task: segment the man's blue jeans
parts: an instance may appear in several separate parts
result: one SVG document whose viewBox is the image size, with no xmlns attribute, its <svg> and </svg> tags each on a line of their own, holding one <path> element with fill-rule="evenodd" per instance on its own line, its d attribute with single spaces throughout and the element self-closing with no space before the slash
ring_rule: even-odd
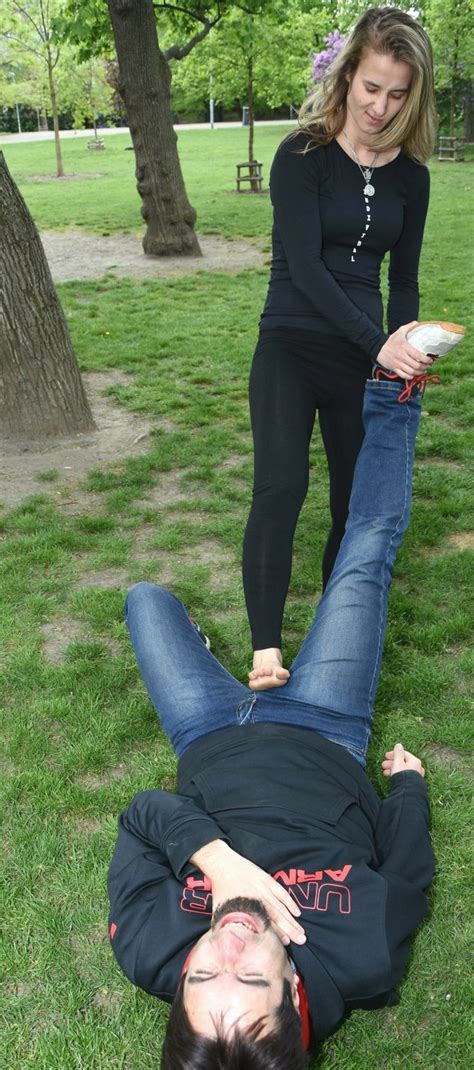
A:
<svg viewBox="0 0 474 1070">
<path fill-rule="evenodd" d="M 401 405 L 396 401 L 402 388 L 398 383 L 367 381 L 364 402 L 365 437 L 356 467 L 346 530 L 328 586 L 318 606 L 311 628 L 294 662 L 289 681 L 284 687 L 257 693 L 235 680 L 206 648 L 182 603 L 170 592 L 149 583 L 139 583 L 129 591 L 126 604 L 126 620 L 143 679 L 164 730 L 178 757 L 201 736 L 232 726 L 261 722 L 279 723 L 310 728 L 348 749 L 362 766 L 365 762 L 385 634 L 388 592 L 396 553 L 409 522 L 414 448 L 420 413 L 420 398 L 415 396 Z"/>
</svg>

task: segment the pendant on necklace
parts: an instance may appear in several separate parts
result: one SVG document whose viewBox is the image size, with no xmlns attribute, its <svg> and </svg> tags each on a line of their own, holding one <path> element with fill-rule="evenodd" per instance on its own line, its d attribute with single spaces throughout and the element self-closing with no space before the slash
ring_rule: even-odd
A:
<svg viewBox="0 0 474 1070">
<path fill-rule="evenodd" d="M 373 185 L 369 183 L 367 183 L 363 191 L 364 195 L 371 197 L 375 194 L 375 189 Z"/>
</svg>

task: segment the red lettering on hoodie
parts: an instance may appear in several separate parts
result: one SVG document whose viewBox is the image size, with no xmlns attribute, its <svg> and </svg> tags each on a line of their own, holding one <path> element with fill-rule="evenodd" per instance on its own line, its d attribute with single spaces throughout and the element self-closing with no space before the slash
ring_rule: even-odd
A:
<svg viewBox="0 0 474 1070">
<path fill-rule="evenodd" d="M 326 912 L 330 909 L 337 909 L 341 915 L 351 914 L 351 891 L 344 883 L 353 866 L 347 863 L 342 869 L 337 870 L 327 869 L 306 873 L 305 869 L 291 868 L 287 871 L 279 870 L 272 876 L 285 886 L 302 910 Z M 191 913 L 212 916 L 212 890 L 210 880 L 201 874 L 200 876 L 187 876 L 180 903 L 181 910 Z M 321 883 L 325 876 L 330 877 L 330 882 Z M 240 894 L 236 888 L 236 895 Z"/>
</svg>

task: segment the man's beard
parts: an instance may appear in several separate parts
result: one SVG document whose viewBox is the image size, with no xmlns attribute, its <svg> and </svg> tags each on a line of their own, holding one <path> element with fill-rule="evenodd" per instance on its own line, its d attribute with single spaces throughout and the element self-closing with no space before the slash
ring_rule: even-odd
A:
<svg viewBox="0 0 474 1070">
<path fill-rule="evenodd" d="M 256 915 L 264 923 L 264 932 L 271 926 L 271 920 L 269 915 L 265 908 L 259 900 L 240 896 L 227 900 L 219 905 L 213 914 L 211 924 L 211 930 L 216 926 L 221 919 L 230 913 L 236 912 Z"/>
</svg>

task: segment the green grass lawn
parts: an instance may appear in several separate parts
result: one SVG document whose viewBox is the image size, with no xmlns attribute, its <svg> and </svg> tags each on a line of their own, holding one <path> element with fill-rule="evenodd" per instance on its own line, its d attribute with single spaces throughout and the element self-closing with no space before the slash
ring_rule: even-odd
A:
<svg viewBox="0 0 474 1070">
<path fill-rule="evenodd" d="M 139 578 L 170 582 L 213 638 L 213 651 L 243 680 L 248 667 L 249 645 L 239 567 L 242 536 L 250 499 L 252 456 L 245 387 L 266 281 L 266 270 L 233 274 L 205 274 L 164 282 L 105 279 L 64 285 L 60 289 L 82 370 L 120 369 L 130 378 L 111 391 L 117 404 L 147 413 L 156 423 L 148 453 L 90 473 L 85 482 L 83 511 L 69 515 L 50 491 L 61 483 L 47 461 L 37 493 L 16 509 L 0 511 L 1 560 L 0 668 L 6 742 L 3 764 L 6 878 L 3 895 L 5 990 L 2 1066 L 39 1070 L 156 1070 L 166 1010 L 155 1000 L 135 990 L 115 966 L 106 937 L 106 872 L 114 841 L 117 815 L 139 789 L 174 785 L 175 762 L 140 683 L 122 620 L 125 587 Z M 467 1070 L 469 1059 L 467 836 L 471 787 L 469 772 L 469 639 L 472 563 L 469 400 L 472 396 L 469 338 L 442 366 L 442 385 L 427 391 L 418 448 L 413 521 L 397 564 L 369 770 L 381 791 L 385 790 L 378 767 L 383 751 L 397 739 L 426 758 L 433 813 L 433 833 L 438 865 L 429 919 L 418 935 L 400 1006 L 371 1013 L 357 1012 L 325 1046 L 323 1066 L 345 1070 L 411 1067 Z M 103 155 L 88 153 L 84 142 L 64 142 L 67 171 L 104 171 L 105 178 L 57 184 L 30 181 L 52 167 L 52 145 L 8 145 L 4 153 L 40 226 L 83 226 L 101 233 L 140 227 L 138 196 L 134 193 L 133 158 L 117 135 Z M 432 164 L 432 202 L 421 271 L 422 317 L 434 315 L 468 323 L 466 237 L 471 166 Z M 234 165 L 244 154 L 244 131 L 180 133 L 184 171 L 201 230 L 269 240 L 269 198 L 232 196 Z M 327 524 L 327 480 L 318 437 L 314 438 L 311 487 L 297 531 L 294 568 L 285 619 L 286 657 L 290 660 L 305 633 L 320 586 L 319 571 Z M 267 166 L 283 129 L 257 132 L 257 154 Z M 47 656 L 50 634 L 66 637 L 61 658 Z"/>
<path fill-rule="evenodd" d="M 1 147 L 13 176 L 17 182 L 40 229 L 79 227 L 105 235 L 122 231 L 142 232 L 143 224 L 140 214 L 140 199 L 135 188 L 135 160 L 133 151 L 125 151 L 132 143 L 127 135 L 106 136 L 106 151 L 98 153 L 88 150 L 86 138 L 64 139 L 62 144 L 65 170 L 68 175 L 94 174 L 99 177 L 72 181 L 55 179 L 54 142 L 7 144 Z M 260 237 L 269 245 L 271 208 L 267 195 L 236 195 L 235 186 L 236 164 L 247 158 L 247 132 L 243 127 L 221 130 L 181 130 L 178 135 L 179 151 L 188 194 L 198 214 L 198 229 L 205 233 L 219 233 L 228 238 L 243 237 Z M 456 164 L 441 164 L 434 158 L 431 167 L 435 187 L 434 206 L 439 205 L 439 218 L 431 208 L 430 226 L 440 225 L 447 236 L 452 212 L 465 221 L 470 209 L 474 161 Z M 291 126 L 257 127 L 255 135 L 255 153 L 263 164 L 264 186 L 268 185 L 270 165 L 277 145 Z"/>
<path fill-rule="evenodd" d="M 54 144 L 50 143 L 7 144 L 3 149 L 9 168 L 18 183 L 40 228 L 82 227 L 103 234 L 125 231 L 142 232 L 143 224 L 140 214 L 140 199 L 135 188 L 135 159 L 133 151 L 125 151 L 132 143 L 127 135 L 114 135 L 106 138 L 106 151 L 99 153 L 88 150 L 86 139 L 65 139 L 62 144 L 66 174 L 95 174 L 99 177 L 80 180 L 55 180 Z M 263 236 L 269 240 L 271 212 L 268 195 L 236 195 L 236 164 L 247 158 L 247 132 L 243 129 L 184 131 L 179 132 L 179 150 L 189 198 L 198 212 L 198 228 L 204 233 L 222 233 L 226 238 Z M 290 126 L 260 127 L 256 133 L 256 152 L 264 167 L 264 185 L 268 183 L 269 168 L 276 146 Z M 51 181 L 43 180 L 49 174 Z"/>
</svg>

